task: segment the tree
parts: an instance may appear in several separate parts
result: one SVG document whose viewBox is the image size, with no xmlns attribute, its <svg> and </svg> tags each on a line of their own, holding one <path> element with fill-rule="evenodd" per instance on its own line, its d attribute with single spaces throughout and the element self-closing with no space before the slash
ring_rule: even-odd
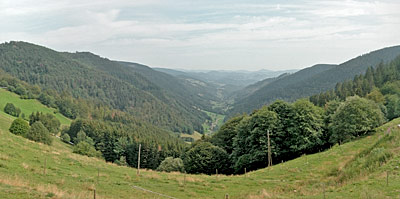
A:
<svg viewBox="0 0 400 199">
<path fill-rule="evenodd" d="M 220 128 L 217 133 L 215 133 L 211 139 L 211 143 L 222 148 L 223 149 L 229 154 L 231 154 L 233 150 L 233 142 L 234 138 L 237 134 L 236 130 L 237 126 L 244 117 L 244 115 L 240 115 L 242 116 L 237 116 L 230 119 L 225 123 Z"/>
<path fill-rule="evenodd" d="M 192 146 L 188 151 L 183 154 L 182 159 L 185 166 L 185 170 L 189 173 L 194 173 L 196 174 L 200 173 L 209 174 L 214 174 L 217 168 L 219 173 L 226 173 L 229 167 L 229 159 L 228 155 L 225 150 L 224 150 L 219 147 L 213 145 L 209 142 L 198 141 L 192 145 Z"/>
<path fill-rule="evenodd" d="M 53 115 L 49 113 L 44 114 L 40 112 L 36 112 L 36 113 L 33 112 L 29 117 L 29 121 L 30 125 L 38 121 L 42 122 L 43 125 L 47 128 L 49 132 L 53 134 L 57 134 L 59 131 L 59 129 L 61 124 L 59 120 Z"/>
<path fill-rule="evenodd" d="M 278 162 L 282 160 L 286 160 L 294 158 L 293 152 L 291 148 L 292 144 L 290 140 L 294 133 L 294 130 L 297 126 L 294 120 L 295 113 L 293 105 L 283 101 L 278 100 L 268 106 L 268 110 L 275 112 L 277 115 L 277 123 L 271 131 L 273 139 L 274 145 L 273 144 L 274 150 L 274 154 L 273 159 Z"/>
<path fill-rule="evenodd" d="M 375 127 L 380 126 L 384 121 L 384 117 L 378 105 L 372 101 L 356 96 L 347 98 L 345 102 L 341 104 L 335 113 L 332 117 L 332 122 L 330 126 L 332 130 L 332 134 L 330 138 L 330 143 L 340 143 L 349 141 L 355 137 L 367 134 L 373 131 Z"/>
<path fill-rule="evenodd" d="M 182 159 L 178 158 L 168 157 L 162 161 L 157 169 L 157 171 L 172 172 L 176 171 L 177 172 L 182 172 L 182 174 L 185 170 L 184 169 L 184 165 Z"/>
<path fill-rule="evenodd" d="M 323 110 L 320 108 L 315 106 L 309 101 L 304 99 L 300 99 L 293 104 L 295 115 L 293 119 L 296 126 L 289 142 L 290 142 L 292 150 L 298 155 L 296 156 L 306 153 L 311 153 L 316 151 L 318 147 L 323 144 L 322 138 L 323 132 L 323 121 L 322 116 Z"/>
<path fill-rule="evenodd" d="M 274 139 L 276 135 L 272 130 L 276 128 L 277 120 L 277 115 L 274 111 L 269 111 L 267 107 L 264 107 L 258 110 L 249 117 L 242 120 L 238 127 L 238 133 L 235 138 L 234 145 L 234 150 L 232 154 L 232 158 L 235 163 L 234 165 L 234 169 L 236 173 L 242 173 L 246 167 L 248 171 L 262 168 L 267 166 L 268 158 L 267 152 L 268 150 L 268 144 L 267 131 L 270 131 L 272 153 L 276 153 L 280 149 L 273 148 L 277 145 Z"/>
<path fill-rule="evenodd" d="M 26 139 L 27 138 L 34 141 L 43 143 L 49 145 L 51 145 L 53 140 L 52 139 L 49 132 L 45 126 L 39 121 L 38 121 L 33 124 L 32 125 L 30 129 L 26 135 Z"/>
<path fill-rule="evenodd" d="M 9 131 L 14 134 L 19 135 L 25 136 L 28 132 L 29 131 L 29 127 L 28 123 L 24 120 L 20 118 L 18 118 L 14 120 L 11 125 Z"/>
<path fill-rule="evenodd" d="M 373 101 L 378 104 L 382 104 L 385 103 L 385 99 L 381 92 L 380 93 L 379 89 L 374 89 L 371 93 L 367 94 L 366 98 Z"/>
<path fill-rule="evenodd" d="M 82 130 L 81 130 L 77 133 L 77 137 L 74 139 L 74 143 L 77 144 L 80 142 L 85 141 L 87 137 L 84 131 Z"/>
<path fill-rule="evenodd" d="M 19 117 L 19 116 L 21 112 L 21 110 L 20 109 L 14 106 L 15 105 L 11 103 L 7 103 L 5 107 L 4 108 L 4 112 L 15 117 Z"/>
<path fill-rule="evenodd" d="M 400 97 L 397 95 L 387 95 L 386 98 L 386 105 L 385 103 L 387 110 L 387 119 L 391 120 L 400 116 Z"/>
</svg>

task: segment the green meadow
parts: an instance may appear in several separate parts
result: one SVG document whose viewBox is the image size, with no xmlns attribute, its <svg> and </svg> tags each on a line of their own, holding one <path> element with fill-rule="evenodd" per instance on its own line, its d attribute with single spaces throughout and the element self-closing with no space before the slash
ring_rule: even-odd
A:
<svg viewBox="0 0 400 199">
<path fill-rule="evenodd" d="M 62 125 L 69 125 L 72 121 L 59 113 L 55 109 L 47 107 L 38 101 L 34 99 L 21 99 L 18 95 L 1 88 L 0 91 L 0 110 L 4 110 L 5 105 L 8 103 L 12 103 L 17 107 L 21 109 L 21 114 L 23 113 L 27 119 L 32 112 L 40 111 L 38 112 L 46 113 L 50 113 L 56 116 L 57 119 L 59 119 Z"/>
</svg>

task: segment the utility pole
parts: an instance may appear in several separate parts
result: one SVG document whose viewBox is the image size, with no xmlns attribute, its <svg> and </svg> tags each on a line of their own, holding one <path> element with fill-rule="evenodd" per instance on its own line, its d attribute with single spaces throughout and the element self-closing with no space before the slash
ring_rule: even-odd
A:
<svg viewBox="0 0 400 199">
<path fill-rule="evenodd" d="M 268 129 L 267 132 L 268 146 L 268 167 L 272 166 L 272 156 L 271 151 L 270 138 L 270 134 Z"/>
<path fill-rule="evenodd" d="M 138 162 L 137 166 L 138 164 L 137 169 L 137 174 L 140 175 L 140 158 L 141 148 L 141 144 L 139 144 L 138 158 Z"/>
</svg>

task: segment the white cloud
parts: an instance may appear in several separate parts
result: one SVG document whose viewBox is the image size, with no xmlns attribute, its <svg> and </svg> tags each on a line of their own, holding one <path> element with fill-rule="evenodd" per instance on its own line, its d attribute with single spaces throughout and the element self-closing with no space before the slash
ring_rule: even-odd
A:
<svg viewBox="0 0 400 199">
<path fill-rule="evenodd" d="M 58 50 L 89 50 L 110 58 L 137 61 L 150 65 L 176 67 L 247 67 L 258 68 L 268 66 L 275 69 L 279 67 L 294 68 L 304 67 L 317 62 L 339 62 L 356 55 L 389 45 L 400 44 L 398 36 L 400 32 L 400 3 L 394 1 L 342 1 L 336 0 L 314 1 L 306 0 L 289 4 L 283 1 L 277 4 L 233 1 L 229 4 L 210 1 L 199 2 L 159 0 L 145 1 L 109 1 L 105 0 L 93 1 L 69 0 L 52 1 L 48 0 L 28 1 L 14 1 L 0 2 L 0 41 L 15 40 L 24 40 L 45 45 Z M 314 55 L 319 52 L 330 52 L 322 55 Z"/>
</svg>

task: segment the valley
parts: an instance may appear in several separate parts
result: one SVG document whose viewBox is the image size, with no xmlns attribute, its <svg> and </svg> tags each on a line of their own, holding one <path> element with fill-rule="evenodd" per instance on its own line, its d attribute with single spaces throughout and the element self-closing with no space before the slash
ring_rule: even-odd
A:
<svg viewBox="0 0 400 199">
<path fill-rule="evenodd" d="M 292 90 L 291 86 L 314 79 L 328 71 L 331 75 L 344 68 L 333 65 L 318 65 L 292 73 L 284 73 L 249 85 L 235 86 L 191 76 L 187 72 L 169 70 L 167 74 L 141 64 L 113 61 L 88 53 L 60 53 L 30 44 L 12 42 L 1 48 L 7 52 L 7 45 L 13 46 L 13 52 L 18 49 L 43 51 L 38 62 L 29 54 L 18 64 L 9 60 L 11 55 L 0 55 L 4 72 L 0 74 L 0 136 L 0 198 L 88 198 L 96 194 L 97 198 L 152 198 L 164 197 L 183 198 L 221 198 L 227 195 L 231 198 L 319 198 L 323 197 L 348 198 L 383 198 L 396 196 L 399 176 L 397 166 L 400 156 L 397 149 L 400 137 L 399 122 L 399 57 L 393 58 L 398 48 L 391 48 L 364 55 L 348 62 L 345 71 L 353 70 L 354 77 L 330 86 L 318 88 L 312 85 L 302 87 L 317 89 L 319 93 L 302 99 L 296 94 L 291 95 L 293 103 L 280 100 L 268 104 L 259 93 L 267 87 Z M 19 119 L 29 124 L 27 133 L 33 133 L 35 116 L 31 113 L 39 112 L 45 116 L 36 115 L 36 119 L 51 127 L 46 118 L 56 118 L 61 128 L 51 136 L 52 143 L 44 144 L 35 142 L 9 132 L 17 117 L 4 113 L 11 102 L 19 111 Z M 77 66 L 73 80 L 59 76 L 60 72 L 71 73 L 62 67 L 58 68 L 48 63 L 59 64 L 53 56 Z M 237 103 L 245 101 L 250 97 L 265 105 L 261 107 L 254 103 L 246 108 L 254 107 L 251 113 L 237 112 Z M 386 57 L 388 62 L 365 68 L 364 60 L 377 60 Z M 270 148 L 268 139 L 272 140 L 272 154 L 267 156 L 266 149 Z M 33 73 L 23 72 L 33 65 Z M 269 159 L 273 160 L 273 166 L 266 166 Z M 140 172 L 136 169 L 139 160 L 141 168 Z M 350 63 L 361 63 L 362 68 Z M 134 91 L 134 95 L 125 93 L 130 90 Z M 165 163 L 168 159 L 176 163 Z"/>
<path fill-rule="evenodd" d="M 0 3 L 0 199 L 256 199 L 391 199 L 400 197 L 400 36 L 400 0 L 261 1 L 257 0 L 203 1 L 98 1 L 94 0 L 30 1 L 7 0 Z"/>
</svg>

